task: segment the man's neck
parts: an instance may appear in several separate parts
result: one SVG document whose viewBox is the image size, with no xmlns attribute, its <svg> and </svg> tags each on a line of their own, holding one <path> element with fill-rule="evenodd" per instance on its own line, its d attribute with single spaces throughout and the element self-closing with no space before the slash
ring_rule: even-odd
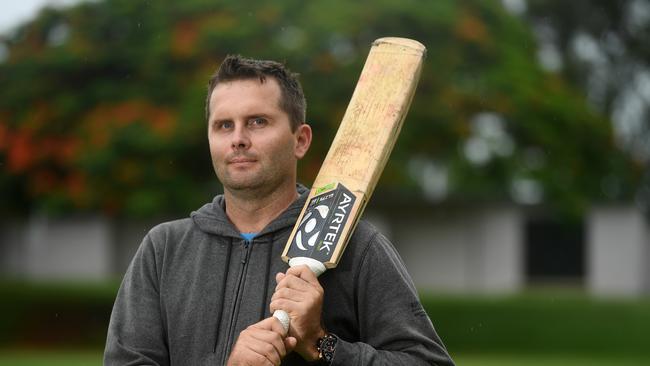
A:
<svg viewBox="0 0 650 366">
<path fill-rule="evenodd" d="M 292 204 L 298 196 L 295 184 L 291 186 L 287 185 L 281 189 L 277 189 L 270 193 L 265 195 L 245 194 L 231 192 L 226 189 L 224 194 L 226 205 L 226 214 L 231 221 L 240 232 L 251 233 L 258 233 Z"/>
</svg>

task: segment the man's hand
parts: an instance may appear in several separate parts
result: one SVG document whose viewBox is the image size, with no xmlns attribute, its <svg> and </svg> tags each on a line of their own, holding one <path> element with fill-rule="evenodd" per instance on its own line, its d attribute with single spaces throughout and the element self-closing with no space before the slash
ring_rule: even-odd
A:
<svg viewBox="0 0 650 366">
<path fill-rule="evenodd" d="M 286 274 L 280 273 L 276 275 L 277 285 L 270 304 L 271 312 L 281 309 L 287 312 L 291 319 L 289 334 L 297 339 L 296 351 L 307 361 L 313 361 L 318 359 L 319 354 L 316 348 L 316 343 L 319 338 L 325 335 L 321 322 L 322 305 L 324 292 L 315 274 L 305 265 L 289 268 Z"/>
<path fill-rule="evenodd" d="M 285 337 L 283 328 L 281 323 L 273 317 L 270 317 L 250 326 L 241 332 L 234 346 L 227 363 L 228 366 L 264 366 L 271 365 L 276 366 L 280 365 L 281 361 L 296 345 L 296 339 L 293 337 Z"/>
</svg>

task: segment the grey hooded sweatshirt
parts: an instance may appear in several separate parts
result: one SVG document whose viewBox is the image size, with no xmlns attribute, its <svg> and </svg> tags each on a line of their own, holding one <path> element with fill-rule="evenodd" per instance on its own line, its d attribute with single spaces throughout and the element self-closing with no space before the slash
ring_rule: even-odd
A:
<svg viewBox="0 0 650 366">
<path fill-rule="evenodd" d="M 109 326 L 104 358 L 104 365 L 224 365 L 240 332 L 250 325 L 270 316 L 269 303 L 275 287 L 274 275 L 289 268 L 279 257 L 309 192 L 299 185 L 300 198 L 249 242 L 241 238 L 240 234 L 226 216 L 224 199 L 221 195 L 191 214 L 191 218 L 161 224 L 152 229 L 143 240 L 126 273 L 116 298 Z M 325 330 L 339 337 L 332 365 L 454 365 L 419 301 L 416 290 L 399 256 L 389 241 L 363 220 L 358 224 L 338 267 L 321 275 L 319 280 L 324 290 L 322 320 Z M 308 365 L 297 353 L 291 353 L 283 360 L 282 365 Z"/>
</svg>

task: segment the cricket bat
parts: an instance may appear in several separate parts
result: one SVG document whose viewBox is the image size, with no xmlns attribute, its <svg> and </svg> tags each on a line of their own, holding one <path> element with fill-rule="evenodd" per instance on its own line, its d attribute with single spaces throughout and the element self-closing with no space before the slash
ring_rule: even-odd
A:
<svg viewBox="0 0 650 366">
<path fill-rule="evenodd" d="M 419 42 L 410 39 L 389 37 L 378 39 L 374 41 L 347 109 L 327 155 L 314 182 L 309 195 L 282 254 L 282 259 L 291 266 L 306 265 L 318 276 L 327 270 L 336 267 L 386 164 L 398 136 L 415 91 L 427 49 Z M 275 310 L 274 315 L 288 332 L 290 319 L 284 310 Z"/>
</svg>

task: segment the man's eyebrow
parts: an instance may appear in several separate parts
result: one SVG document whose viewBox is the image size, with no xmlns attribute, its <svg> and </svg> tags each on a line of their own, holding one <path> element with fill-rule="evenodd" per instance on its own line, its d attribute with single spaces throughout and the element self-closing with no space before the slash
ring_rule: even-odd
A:
<svg viewBox="0 0 650 366">
<path fill-rule="evenodd" d="M 262 117 L 270 120 L 274 118 L 271 114 L 263 112 L 259 112 L 261 113 L 252 113 L 248 114 L 243 117 L 245 120 L 249 120 L 249 119 Z M 210 120 L 209 122 L 210 124 L 226 122 L 233 122 L 233 118 L 227 117 L 214 117 L 216 118 Z"/>
<path fill-rule="evenodd" d="M 210 121 L 209 123 L 211 124 L 227 122 L 232 122 L 232 120 L 233 119 L 225 117 L 227 118 L 215 118 L 211 120 Z"/>
<path fill-rule="evenodd" d="M 270 115 L 266 113 L 253 113 L 251 114 L 246 116 L 246 119 L 257 118 L 262 117 L 267 119 L 271 119 L 272 118 L 271 115 Z"/>
</svg>

